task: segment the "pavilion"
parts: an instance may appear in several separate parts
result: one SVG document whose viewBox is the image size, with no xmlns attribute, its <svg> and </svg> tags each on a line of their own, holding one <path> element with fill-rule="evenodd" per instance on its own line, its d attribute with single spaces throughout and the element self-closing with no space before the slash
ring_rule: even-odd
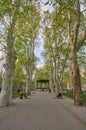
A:
<svg viewBox="0 0 86 130">
<path fill-rule="evenodd" d="M 44 91 L 49 90 L 50 86 L 49 85 L 49 80 L 47 79 L 40 79 L 38 80 L 37 81 L 37 89 L 41 89 L 39 90 Z"/>
</svg>

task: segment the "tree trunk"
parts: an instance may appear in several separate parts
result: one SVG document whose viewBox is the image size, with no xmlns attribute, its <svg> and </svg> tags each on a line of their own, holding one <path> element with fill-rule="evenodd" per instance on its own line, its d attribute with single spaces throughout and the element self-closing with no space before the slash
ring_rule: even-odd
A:
<svg viewBox="0 0 86 130">
<path fill-rule="evenodd" d="M 17 18 L 17 14 L 19 10 L 21 0 L 18 0 L 16 4 L 16 9 L 13 15 L 12 22 L 9 27 L 8 31 L 7 40 L 7 49 L 6 58 L 5 69 L 3 81 L 1 94 L 0 97 L 0 106 L 4 107 L 7 106 L 11 105 L 12 103 L 12 89 L 14 76 L 15 64 L 16 58 L 14 49 L 13 45 L 14 43 L 14 39 L 13 35 L 15 26 L 16 24 Z"/>
<path fill-rule="evenodd" d="M 55 67 L 54 65 L 55 68 L 54 69 L 55 78 L 54 79 L 55 85 L 55 89 L 56 93 L 59 93 L 60 91 L 60 85 L 59 78 L 57 70 L 56 61 L 54 63 Z"/>
<path fill-rule="evenodd" d="M 56 94 L 60 93 L 60 83 L 58 79 L 58 75 L 56 75 L 55 84 L 54 82 L 55 86 L 55 90 Z"/>
<path fill-rule="evenodd" d="M 82 40 L 80 38 L 80 45 L 78 42 L 78 38 L 80 23 L 80 15 L 81 17 L 80 12 L 80 1 L 78 0 L 76 2 L 76 10 L 77 14 L 76 16 L 77 20 L 76 18 L 76 23 L 74 27 L 74 31 L 73 35 L 71 32 L 72 22 L 71 23 L 72 19 L 70 11 L 72 10 L 68 10 L 71 8 L 68 8 L 67 12 L 68 18 L 68 22 L 67 20 L 68 24 L 68 39 L 70 44 L 71 52 L 70 62 L 71 62 L 72 78 L 72 84 L 74 92 L 74 103 L 75 105 L 79 105 L 81 106 L 83 105 L 82 94 L 81 84 L 80 73 L 78 64 L 77 57 L 78 47 L 80 48 L 82 43 L 84 43 L 85 38 L 85 34 Z"/>
<path fill-rule="evenodd" d="M 71 61 L 72 75 L 72 84 L 74 92 L 74 103 L 75 105 L 79 105 L 82 106 L 83 104 L 82 94 L 81 83 L 80 74 L 79 67 L 77 61 L 76 53 L 75 52 L 75 48 L 74 51 L 72 49 L 71 54 L 72 58 L 71 56 Z"/>
<path fill-rule="evenodd" d="M 26 94 L 30 96 L 31 95 L 30 82 L 27 78 L 26 87 Z"/>
<path fill-rule="evenodd" d="M 26 69 L 27 73 L 27 77 L 26 84 L 26 91 L 27 95 L 31 95 L 31 82 L 29 69 Z"/>
<path fill-rule="evenodd" d="M 9 32 L 8 37 L 8 42 L 7 47 L 6 60 L 5 69 L 3 81 L 1 94 L 0 97 L 0 106 L 4 107 L 7 106 L 11 105 L 12 103 L 12 90 L 14 75 L 15 65 L 15 61 L 16 59 L 14 50 L 12 42 L 14 42 L 10 40 L 13 40 L 10 38 L 13 38 L 9 36 L 11 36 Z"/>
</svg>

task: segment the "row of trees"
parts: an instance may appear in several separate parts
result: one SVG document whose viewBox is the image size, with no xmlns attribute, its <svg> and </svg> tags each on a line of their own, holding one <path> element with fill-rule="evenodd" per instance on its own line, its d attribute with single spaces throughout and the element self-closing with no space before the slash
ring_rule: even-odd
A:
<svg viewBox="0 0 86 130">
<path fill-rule="evenodd" d="M 45 57 L 46 67 L 42 69 L 41 70 L 42 73 L 45 68 L 45 72 L 47 77 L 49 76 L 51 82 L 51 86 L 56 86 L 57 90 L 58 93 L 63 85 L 64 77 L 66 75 L 66 71 L 70 71 L 71 69 L 72 85 L 74 89 L 74 103 L 77 105 L 81 105 L 83 104 L 82 97 L 81 82 L 79 65 L 81 61 L 86 62 L 84 57 L 85 57 L 84 51 L 85 53 L 86 51 L 85 47 L 86 45 L 86 17 L 85 13 L 86 9 L 85 10 L 86 1 L 74 0 L 63 0 L 65 1 L 57 0 L 50 0 L 45 4 L 51 4 L 53 8 L 53 12 L 51 13 L 48 11 L 44 13 L 44 34 L 43 32 L 44 38 L 44 49 L 43 56 Z M 25 81 L 26 83 L 26 90 L 30 95 L 30 87 L 32 83 L 32 77 L 34 72 L 36 60 L 37 59 L 34 53 L 34 50 L 37 43 L 37 38 L 39 30 L 40 22 L 40 6 L 39 1 L 31 0 L 8 0 L 10 1 L 1 0 L 0 3 L 0 28 L 1 26 L 0 35 L 0 49 L 4 50 L 3 54 L 4 56 L 4 61 L 3 59 L 4 65 L 4 71 L 2 89 L 0 96 L 0 106 L 7 106 L 12 104 L 12 90 L 14 77 L 15 75 L 15 84 L 16 86 L 16 82 L 22 85 Z M 21 81 L 22 76 L 23 77 L 23 81 L 21 83 Z M 70 78 L 70 74 L 68 74 L 69 76 Z M 83 10 L 81 9 L 84 8 Z M 35 77 L 38 78 L 40 77 Z"/>
<path fill-rule="evenodd" d="M 71 69 L 71 74 L 72 84 L 74 92 L 74 103 L 77 105 L 82 105 L 83 103 L 82 94 L 81 83 L 80 70 L 79 66 L 81 59 L 84 59 L 84 63 L 86 63 L 86 59 L 84 58 L 86 51 L 86 17 L 85 13 L 86 9 L 85 7 L 86 3 L 85 4 L 86 1 L 74 0 L 67 0 L 65 1 L 55 0 L 53 1 L 49 1 L 45 4 L 51 4 L 53 7 L 53 11 L 51 14 L 49 11 L 45 12 L 45 19 L 44 24 L 45 22 L 44 37 L 45 41 L 44 48 L 43 56 L 44 56 L 46 60 L 46 65 L 47 63 L 50 68 L 50 74 L 51 72 L 50 78 L 51 80 L 54 84 L 57 89 L 57 92 L 59 92 L 62 85 L 63 78 L 64 72 L 65 72 L 69 70 L 69 73 Z"/>
<path fill-rule="evenodd" d="M 16 76 L 18 73 L 14 74 L 17 70 L 17 73 L 19 70 L 20 77 L 23 76 L 26 83 L 26 90 L 30 95 L 30 88 L 32 81 L 32 76 L 35 66 L 36 58 L 34 54 L 34 49 L 36 44 L 36 40 L 38 33 L 40 22 L 40 11 L 39 6 L 40 8 L 39 2 L 37 2 L 34 0 L 8 0 L 10 1 L 1 0 L 0 3 L 0 24 L 1 30 L 0 34 L 1 38 L 0 37 L 1 48 L 5 47 L 4 48 L 5 53 L 3 54 L 5 55 L 4 62 L 4 73 L 3 77 L 2 90 L 0 96 L 0 106 L 7 106 L 12 104 L 12 89 L 13 85 L 14 75 L 15 74 L 15 81 L 16 79 L 17 81 Z M 17 79 L 20 80 L 22 79 Z M 14 69 L 16 68 L 16 70 Z"/>
</svg>

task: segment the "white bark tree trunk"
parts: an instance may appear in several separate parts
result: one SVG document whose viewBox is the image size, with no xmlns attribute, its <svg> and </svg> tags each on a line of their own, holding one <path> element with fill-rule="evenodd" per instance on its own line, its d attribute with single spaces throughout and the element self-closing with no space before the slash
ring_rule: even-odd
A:
<svg viewBox="0 0 86 130">
<path fill-rule="evenodd" d="M 14 37 L 13 37 L 15 25 L 16 25 L 17 18 L 17 14 L 19 10 L 20 5 L 20 1 L 22 0 L 18 0 L 16 4 L 15 11 L 13 15 L 12 22 L 9 27 L 8 31 L 7 40 L 7 47 L 6 58 L 5 69 L 3 81 L 1 94 L 0 97 L 0 105 L 1 107 L 5 107 L 11 105 L 12 103 L 12 90 L 14 75 L 15 66 L 15 62 L 16 58 L 14 48 L 13 46 L 14 42 Z"/>
<path fill-rule="evenodd" d="M 30 43 L 28 45 L 28 42 L 26 47 L 27 61 L 26 71 L 27 75 L 26 86 L 26 93 L 29 95 L 31 95 L 31 91 L 32 81 L 32 77 L 34 65 L 34 39 L 31 39 Z"/>
<path fill-rule="evenodd" d="M 31 82 L 32 84 L 30 71 L 29 69 L 26 69 L 27 74 L 26 87 L 26 91 L 27 95 L 31 95 Z"/>
<path fill-rule="evenodd" d="M 8 39 L 6 40 L 8 40 L 7 47 L 6 60 L 5 69 L 3 81 L 1 94 L 0 97 L 0 106 L 4 107 L 7 106 L 11 105 L 12 103 L 12 92 L 13 80 L 14 76 L 15 62 L 16 59 L 14 50 L 13 46 L 13 42 L 12 35 L 9 29 L 8 35 Z"/>
<path fill-rule="evenodd" d="M 56 93 L 59 93 L 60 91 L 60 83 L 58 74 L 57 69 L 56 60 L 54 60 L 54 67 L 56 68 L 54 68 L 55 80 L 54 78 L 55 84 L 55 89 Z"/>
</svg>

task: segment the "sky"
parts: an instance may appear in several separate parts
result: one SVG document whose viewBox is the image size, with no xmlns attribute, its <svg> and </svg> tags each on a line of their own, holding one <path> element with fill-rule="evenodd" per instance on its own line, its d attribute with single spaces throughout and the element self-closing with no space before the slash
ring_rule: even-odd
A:
<svg viewBox="0 0 86 130">
<path fill-rule="evenodd" d="M 39 62 L 38 60 L 37 67 L 38 68 L 39 68 L 43 66 L 44 65 L 44 61 L 42 56 L 41 55 L 41 54 L 43 50 L 43 46 L 44 42 L 42 37 L 42 33 L 39 37 L 39 47 L 36 47 L 35 51 L 35 55 L 41 60 Z M 41 0 L 41 6 L 42 14 L 44 10 L 45 11 L 49 10 L 51 12 L 52 11 L 52 7 L 48 5 L 45 6 L 44 4 L 49 0 Z"/>
<path fill-rule="evenodd" d="M 38 58 L 39 57 L 40 60 L 37 64 L 37 68 L 42 67 L 44 65 L 44 61 L 42 56 L 41 55 L 41 54 L 43 50 L 43 43 L 44 45 L 43 38 L 41 36 L 41 34 L 39 40 L 40 38 L 40 42 L 39 47 L 36 47 L 35 54 Z M 51 13 L 53 11 L 52 7 L 48 5 L 45 6 L 44 4 L 49 0 L 40 0 L 41 2 L 41 6 L 42 14 L 44 10 L 45 11 L 49 10 Z M 84 8 L 85 7 L 81 6 L 81 10 L 84 10 Z"/>
<path fill-rule="evenodd" d="M 37 63 L 37 68 L 39 68 L 43 66 L 44 64 L 43 58 L 42 58 L 41 54 L 43 50 L 43 39 L 40 38 L 39 40 L 39 44 L 35 49 L 35 54 L 37 58 L 38 56 L 39 60 Z"/>
<path fill-rule="evenodd" d="M 40 46 L 36 47 L 35 51 L 35 55 L 41 60 L 39 62 L 38 60 L 37 66 L 38 68 L 43 66 L 44 64 L 43 58 L 42 58 L 41 54 L 43 50 L 43 46 L 44 42 L 43 41 L 42 34 L 41 34 L 38 39 L 39 39 L 39 45 Z M 43 11 L 50 10 L 51 12 L 52 8 L 48 5 L 45 6 L 44 4 L 49 0 L 41 0 L 41 9 L 43 14 Z M 3 25 L 0 25 L 0 29 L 2 30 Z"/>
<path fill-rule="evenodd" d="M 44 64 L 43 58 L 42 58 L 41 54 L 43 50 L 43 46 L 44 42 L 42 37 L 42 33 L 39 37 L 39 45 L 40 46 L 36 47 L 35 51 L 35 55 L 41 60 L 39 62 L 38 60 L 37 66 L 38 68 L 43 66 Z M 52 11 L 53 10 L 51 6 L 47 5 L 45 6 L 44 4 L 49 0 L 40 0 L 41 2 L 41 8 L 42 12 L 45 11 L 49 10 L 51 13 Z"/>
</svg>

